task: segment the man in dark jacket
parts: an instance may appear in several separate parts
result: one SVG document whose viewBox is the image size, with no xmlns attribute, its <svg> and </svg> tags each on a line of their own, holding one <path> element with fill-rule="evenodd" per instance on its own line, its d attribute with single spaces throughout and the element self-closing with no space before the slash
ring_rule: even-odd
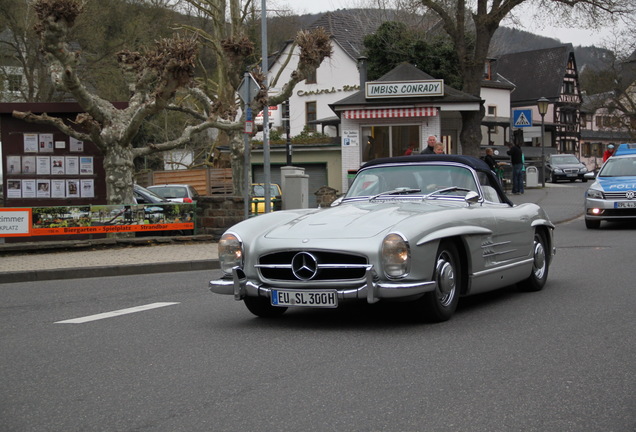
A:
<svg viewBox="0 0 636 432">
<path fill-rule="evenodd" d="M 437 141 L 436 136 L 432 135 L 428 137 L 427 142 L 427 147 L 423 150 L 422 150 L 420 154 L 435 154 L 434 149 L 435 145 Z"/>
<path fill-rule="evenodd" d="M 506 154 L 510 155 L 512 168 L 512 194 L 524 194 L 523 173 L 523 154 L 521 148 L 517 145 L 507 142 L 507 146 L 510 147 Z"/>
</svg>

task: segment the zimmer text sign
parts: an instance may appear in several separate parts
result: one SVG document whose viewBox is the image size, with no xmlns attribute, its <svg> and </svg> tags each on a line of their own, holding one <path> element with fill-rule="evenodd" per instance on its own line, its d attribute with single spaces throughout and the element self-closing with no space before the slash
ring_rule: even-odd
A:
<svg viewBox="0 0 636 432">
<path fill-rule="evenodd" d="M 444 85 L 443 80 L 421 80 L 423 81 L 383 82 L 378 81 L 366 83 L 365 92 L 366 99 L 379 98 L 425 97 L 438 96 L 444 96 Z"/>
</svg>

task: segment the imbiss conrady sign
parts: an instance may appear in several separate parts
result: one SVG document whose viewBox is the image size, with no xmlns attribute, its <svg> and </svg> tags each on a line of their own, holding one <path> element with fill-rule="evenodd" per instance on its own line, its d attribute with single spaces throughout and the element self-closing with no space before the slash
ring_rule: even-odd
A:
<svg viewBox="0 0 636 432">
<path fill-rule="evenodd" d="M 393 82 L 389 81 L 385 82 L 375 81 L 377 82 L 367 82 L 365 88 L 365 95 L 367 99 L 380 98 L 404 98 L 411 97 L 444 96 L 444 85 L 443 80 L 431 80 L 413 81 Z"/>
</svg>

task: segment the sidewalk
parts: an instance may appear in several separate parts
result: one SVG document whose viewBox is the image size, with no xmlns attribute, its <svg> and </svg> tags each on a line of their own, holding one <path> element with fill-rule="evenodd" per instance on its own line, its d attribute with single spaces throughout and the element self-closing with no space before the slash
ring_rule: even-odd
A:
<svg viewBox="0 0 636 432">
<path fill-rule="evenodd" d="M 26 244 L 0 244 L 0 283 L 5 283 L 107 276 L 219 269 L 217 245 L 210 236 L 194 236 L 189 238 L 172 239 L 160 238 L 131 240 L 127 242 L 114 241 L 94 242 L 83 241 L 73 242 L 66 249 L 61 249 L 58 243 L 40 244 L 35 249 Z M 545 188 L 528 188 L 523 195 L 508 195 L 515 205 L 531 201 L 541 205 L 548 214 L 553 223 L 557 224 L 577 218 L 583 213 L 584 192 L 589 184 L 577 182 L 573 183 L 546 184 Z"/>
<path fill-rule="evenodd" d="M 39 250 L 24 251 L 16 250 L 17 244 L 6 245 L 0 244 L 0 284 L 4 283 L 109 276 L 218 269 L 217 244 L 211 240 L 211 236 L 194 236 L 198 238 L 167 242 L 165 238 L 154 241 L 110 244 L 81 242 L 72 246 L 73 250 L 46 247 Z M 24 245 L 25 250 L 31 246 Z"/>
</svg>

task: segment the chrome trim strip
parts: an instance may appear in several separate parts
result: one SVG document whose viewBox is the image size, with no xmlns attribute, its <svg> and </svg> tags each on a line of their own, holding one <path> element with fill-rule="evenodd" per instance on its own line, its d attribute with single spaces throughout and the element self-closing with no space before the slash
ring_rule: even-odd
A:
<svg viewBox="0 0 636 432">
<path fill-rule="evenodd" d="M 471 277 L 478 277 L 490 274 L 491 273 L 500 271 L 503 269 L 508 270 L 517 267 L 529 264 L 533 262 L 533 258 L 530 258 L 510 264 L 501 265 L 477 272 L 473 273 Z"/>
<path fill-rule="evenodd" d="M 417 295 L 436 290 L 436 281 L 410 282 L 374 282 L 375 275 L 372 266 L 368 266 L 365 276 L 365 283 L 357 287 L 344 289 L 335 289 L 339 299 L 366 299 L 368 303 L 374 303 L 384 298 L 397 298 Z M 229 277 L 209 281 L 209 288 L 211 292 L 219 294 L 234 295 L 235 300 L 243 300 L 247 295 L 270 297 L 271 289 L 278 289 L 274 286 L 264 286 L 248 280 L 241 269 L 237 267 L 232 270 L 231 281 Z M 289 286 L 280 289 L 294 289 Z M 330 287 L 327 291 L 334 291 Z"/>
<path fill-rule="evenodd" d="M 368 264 L 322 264 L 318 263 L 318 268 L 324 269 L 328 268 L 341 269 L 356 269 L 365 268 L 369 266 Z M 253 266 L 256 268 L 279 269 L 291 269 L 293 265 L 289 264 L 257 264 Z"/>
</svg>

